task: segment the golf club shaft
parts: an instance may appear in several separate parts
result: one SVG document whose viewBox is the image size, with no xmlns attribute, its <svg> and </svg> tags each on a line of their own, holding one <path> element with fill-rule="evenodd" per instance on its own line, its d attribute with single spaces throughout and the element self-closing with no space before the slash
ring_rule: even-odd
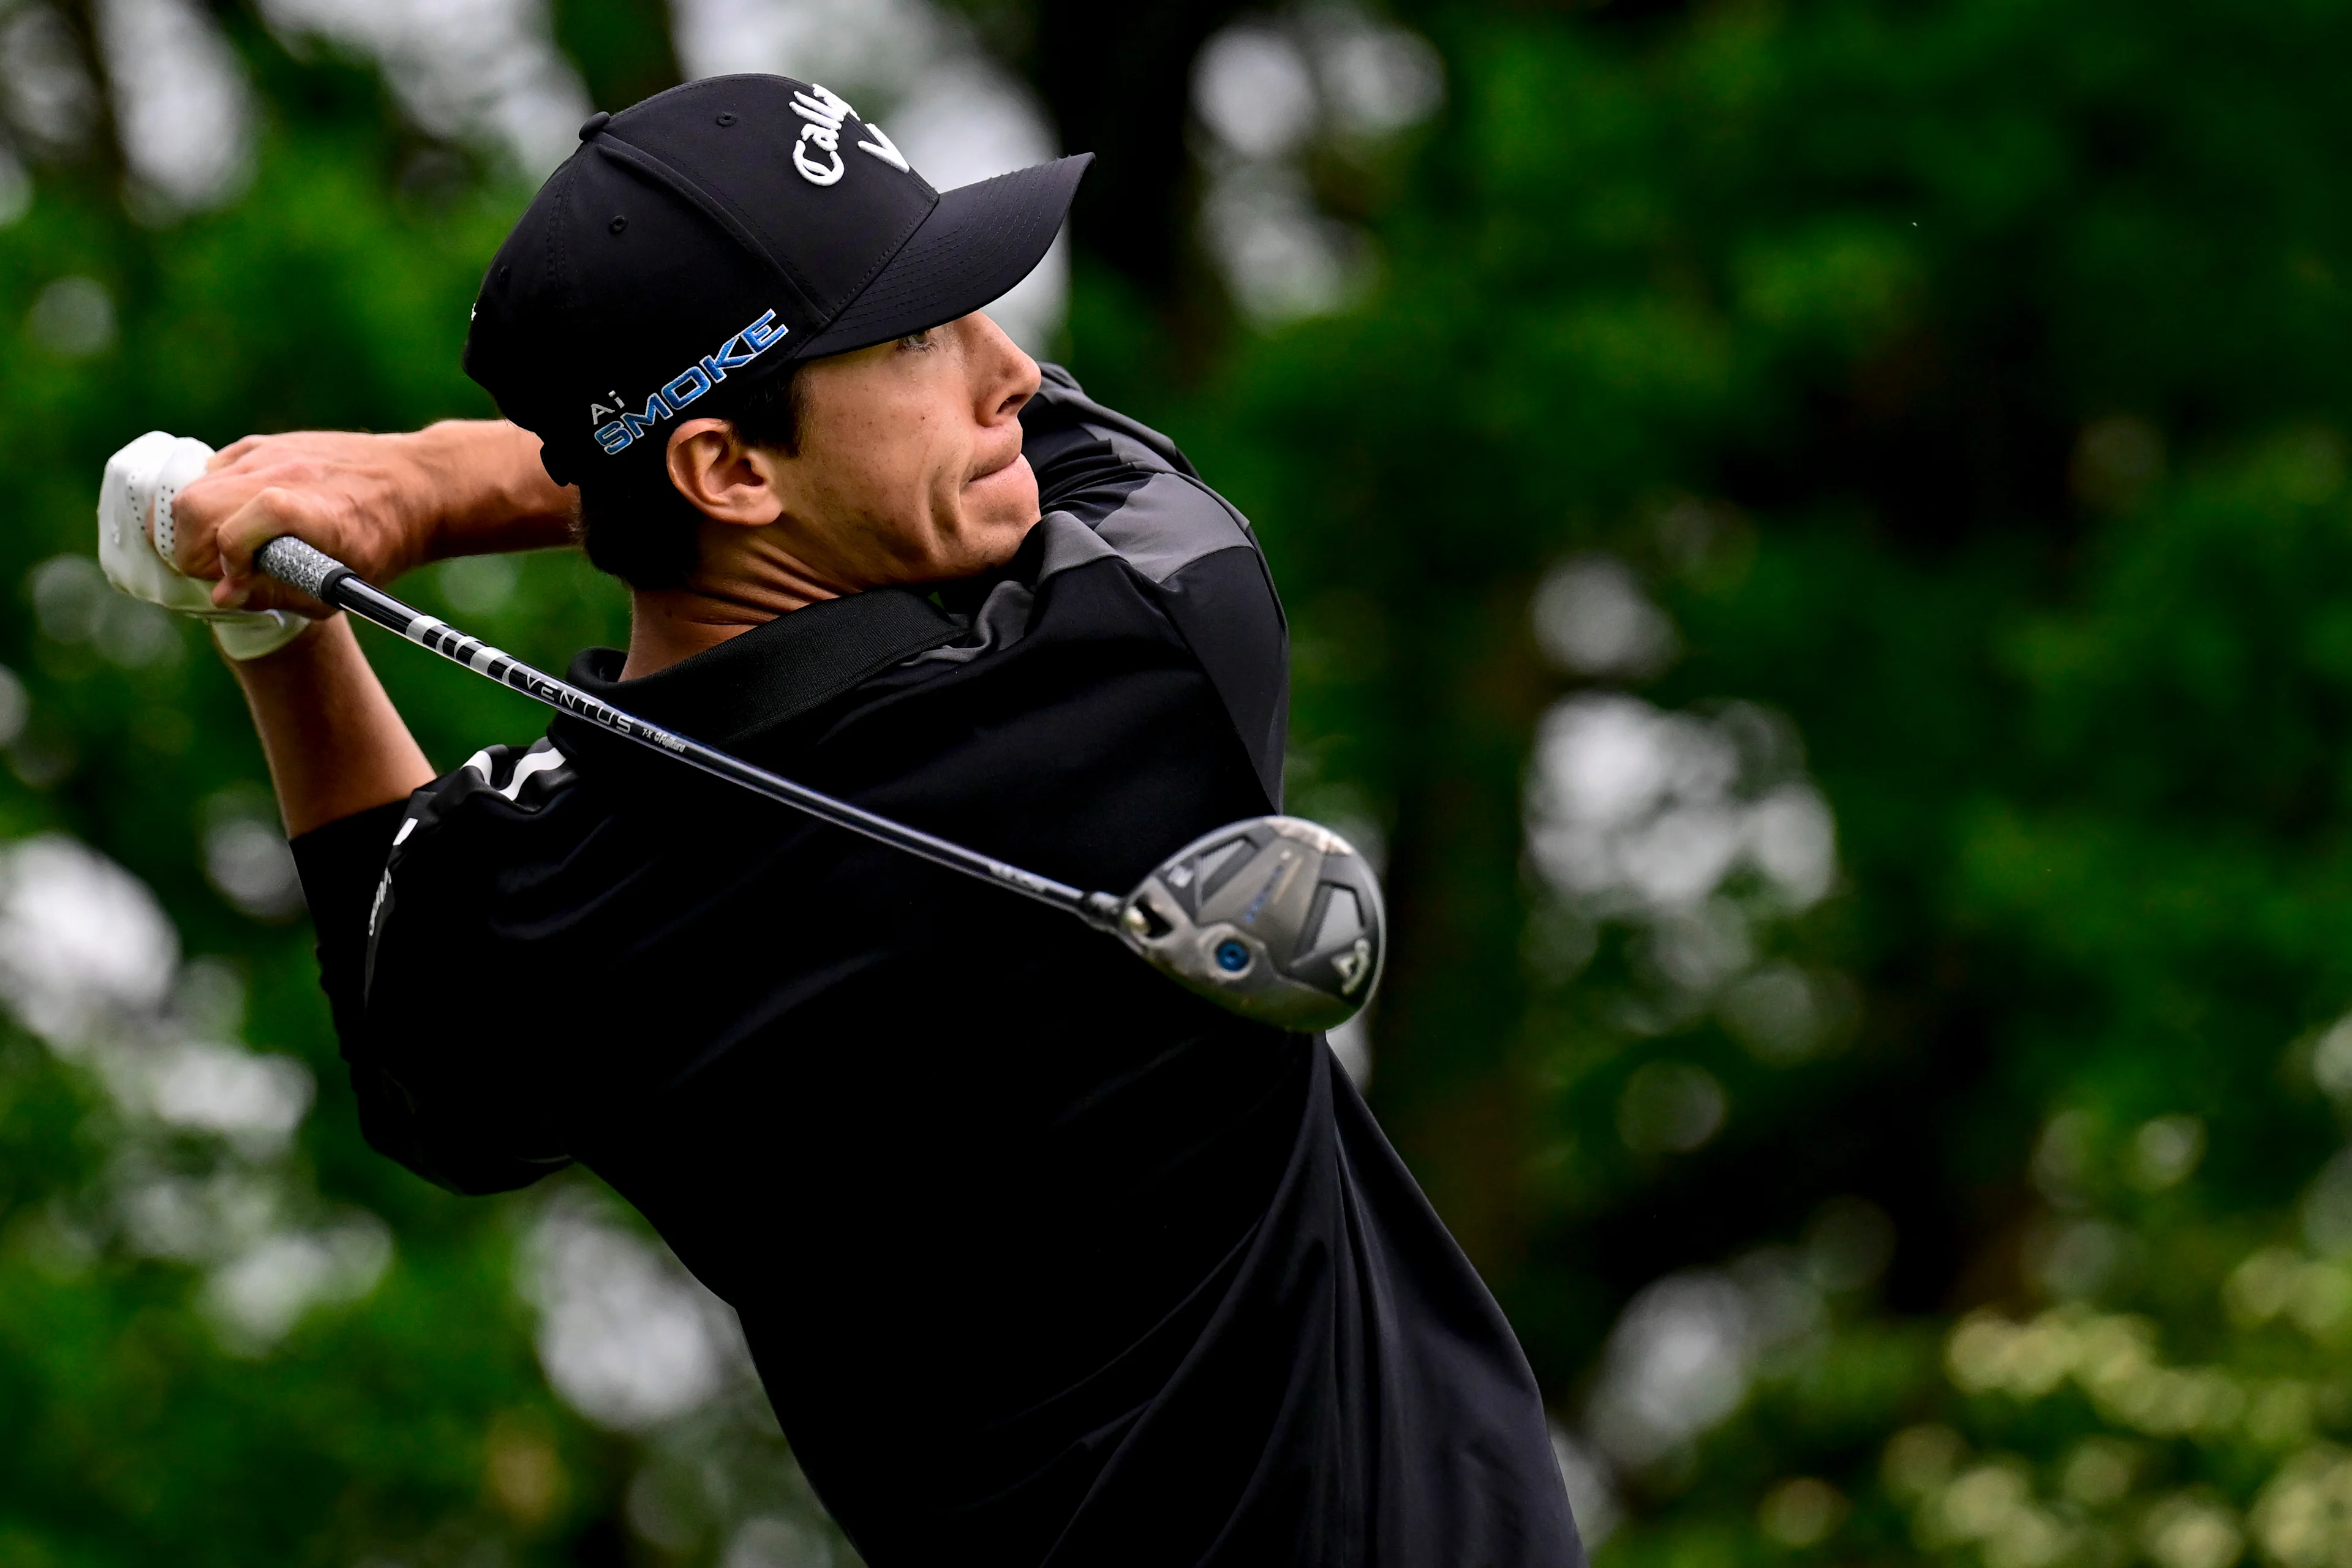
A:
<svg viewBox="0 0 2352 1568">
<path fill-rule="evenodd" d="M 1118 900 L 1060 883 L 831 797 L 614 708 L 417 610 L 370 584 L 331 557 L 289 534 L 272 541 L 257 552 L 257 563 L 266 574 L 365 619 L 541 702 L 783 805 L 956 871 L 1010 889 L 1108 931 L 1116 916 Z"/>
</svg>

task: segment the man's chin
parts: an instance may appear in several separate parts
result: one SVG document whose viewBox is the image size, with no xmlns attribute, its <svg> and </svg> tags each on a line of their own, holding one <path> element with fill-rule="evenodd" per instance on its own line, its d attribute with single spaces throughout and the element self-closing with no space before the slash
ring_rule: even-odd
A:
<svg viewBox="0 0 2352 1568">
<path fill-rule="evenodd" d="M 964 542 L 953 576 L 959 579 L 999 571 L 1010 563 L 1019 552 L 1029 532 L 1042 520 L 1033 508 L 1025 521 L 1015 519 L 967 519 L 967 527 L 961 537 Z"/>
<path fill-rule="evenodd" d="M 987 520 L 987 526 L 996 526 L 999 519 L 1009 522 L 1024 516 L 1034 522 L 1041 506 L 1034 474 L 1024 454 L 1003 467 L 968 481 L 963 487 L 962 506 L 966 517 Z"/>
</svg>

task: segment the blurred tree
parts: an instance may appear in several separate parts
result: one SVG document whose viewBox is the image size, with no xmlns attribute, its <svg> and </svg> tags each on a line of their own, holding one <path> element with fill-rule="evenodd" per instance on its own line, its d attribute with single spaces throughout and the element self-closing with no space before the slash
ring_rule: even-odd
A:
<svg viewBox="0 0 2352 1568">
<path fill-rule="evenodd" d="M 2352 901 L 2347 899 L 2352 513 L 2345 444 L 2352 223 L 2334 189 L 2352 132 L 2332 74 L 2348 24 L 2330 7 L 1850 3 L 1535 8 L 1433 2 L 1407 12 L 1444 58 L 1328 9 L 961 7 L 1040 87 L 1068 143 L 1104 153 L 1079 216 L 1072 357 L 1092 389 L 1169 427 L 1263 528 L 1297 634 L 1296 806 L 1386 842 L 1397 943 L 1371 1032 L 1374 1104 L 1519 1324 L 1558 1414 L 1588 1525 L 1626 1561 L 1906 1559 L 2311 1568 L 2349 1562 L 2352 1176 Z M 455 363 L 478 269 L 523 196 L 512 158 L 569 144 L 572 97 L 611 108 L 676 79 L 664 14 L 633 0 L 563 0 L 545 39 L 432 47 L 368 11 L 26 3 L 0 16 L 1 416 L 17 435 L 0 548 L 0 1563 L 845 1560 L 692 1291 L 585 1187 L 477 1205 L 443 1199 L 359 1144 L 236 694 L 199 638 L 105 595 L 88 566 L 89 500 L 105 454 L 149 425 L 219 439 L 299 423 L 398 427 L 485 406 Z M 436 570 L 407 591 L 542 661 L 618 634 L 620 598 L 568 556 Z M 236 66 L 211 184 L 181 183 L 133 114 L 156 58 L 202 62 L 201 30 L 142 54 L 127 16 L 216 16 Z M 1191 114 L 1198 51 L 1239 22 L 1309 109 L 1255 153 Z M 539 727 L 528 706 L 425 661 L 385 658 L 384 673 L 440 759 Z M 1191 258 L 1195 197 L 1255 190 L 1294 204 L 1211 203 L 1214 247 L 1325 268 L 1234 330 Z M 592 1305 L 627 1299 L 707 1348 L 667 1384 L 614 1373 Z M 485 59 L 536 94 L 521 132 L 477 95 Z"/>
<path fill-rule="evenodd" d="M 2263 1528 L 2257 1497 L 2325 1493 L 2326 1450 L 2278 1458 L 2346 1419 L 2319 1342 L 2221 1350 L 2284 1309 L 2223 1312 L 2220 1287 L 2258 1238 L 2292 1236 L 2296 1199 L 2340 1137 L 2292 1056 L 2352 999 L 2343 920 L 2342 621 L 2347 217 L 2325 174 L 2352 133 L 2326 73 L 2344 19 L 2306 7 L 2243 26 L 2201 8 L 1953 4 L 1597 8 L 1570 16 L 1444 5 L 1421 15 L 1451 67 L 1451 110 L 1373 214 L 1383 279 L 1363 308 L 1283 330 L 1235 356 L 1209 400 L 1159 410 L 1264 530 L 1298 637 L 1296 799 L 1310 814 L 1365 813 L 1388 827 L 1397 954 L 1372 1026 L 1375 1107 L 1508 1306 L 1580 1447 L 1613 1471 L 1637 1518 L 1612 1551 L 1667 1558 L 1983 1551 L 1996 1567 L 2150 1554 L 2167 1568 L 2223 1568 L 2254 1539 L 2280 1561 L 2336 1559 Z M 2264 1425 L 2240 1369 L 2202 1415 L 2149 1415 L 2079 1358 L 2127 1341 L 2269 1362 L 2310 1415 Z M 2091 1393 L 2012 1420 L 1982 1389 L 2044 1394 L 2070 1373 L 1987 1372 L 1991 1319 L 1935 1352 L 1948 1313 L 2053 1300 L 2145 1311 L 2160 1331 L 2070 1311 L 2040 1341 Z M 2307 1249 L 2261 1267 L 2326 1297 L 2326 1179 L 2304 1201 Z M 2126 1479 L 2067 1490 L 2070 1458 L 2126 1453 Z M 1928 1416 L 1952 1425 L 1884 1453 L 1889 1433 Z M 2010 1455 L 1969 1470 L 1957 1431 Z"/>
<path fill-rule="evenodd" d="M 668 6 L 659 0 L 564 0 L 553 7 L 554 39 L 581 70 L 593 104 L 615 111 L 678 83 L 680 76 L 670 36 Z"/>
<path fill-rule="evenodd" d="M 838 1545 L 733 1359 L 727 1323 L 634 1228 L 572 1187 L 509 1205 L 459 1203 L 392 1168 L 360 1142 L 260 763 L 239 699 L 202 634 L 107 592 L 89 557 L 94 483 L 108 453 L 150 426 L 226 441 L 251 429 L 324 425 L 392 429 L 490 409 L 457 364 L 478 272 L 527 194 L 437 36 L 394 15 L 353 44 L 304 30 L 303 14 L 190 8 L 20 5 L 0 19 L 1 404 L 19 432 L 0 568 L 15 614 L 0 616 L 0 993 L 16 1022 L 0 1027 L 0 1563 L 604 1562 L 716 1559 L 745 1528 L 814 1562 Z M 406 588 L 548 661 L 622 631 L 623 598 L 574 559 L 562 555 L 445 569 Z M 530 705 L 394 656 L 383 668 L 432 755 L 454 761 L 490 736 L 539 728 Z M 560 18 L 598 90 L 632 97 L 675 79 L 659 8 L 581 5 Z M 251 178 L 172 207 L 146 186 L 158 147 L 110 109 L 147 89 L 180 91 L 181 136 L 229 145 Z M 656 1368 L 595 1308 L 623 1298 L 669 1337 L 668 1379 L 613 1381 L 595 1356 Z M 649 1492 L 623 1518 L 632 1478 L 677 1475 Z M 560 68 L 531 111 L 563 115 Z"/>
<path fill-rule="evenodd" d="M 1244 8 L 1236 0 L 1174 0 L 1158 5 L 1108 8 L 1063 0 L 1037 0 L 1028 65 L 1067 150 L 1094 152 L 1097 160 L 1079 195 L 1072 217 L 1073 243 L 1081 265 L 1100 268 L 1127 285 L 1139 300 L 1171 314 L 1171 331 L 1198 332 L 1210 325 L 1199 296 L 1201 279 L 1191 229 L 1197 187 L 1188 138 L 1193 62 L 1208 37 Z"/>
</svg>

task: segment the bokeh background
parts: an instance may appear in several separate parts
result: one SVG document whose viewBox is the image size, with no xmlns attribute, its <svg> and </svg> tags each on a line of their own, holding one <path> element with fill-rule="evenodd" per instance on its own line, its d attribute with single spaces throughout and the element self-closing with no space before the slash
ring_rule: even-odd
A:
<svg viewBox="0 0 2352 1568">
<path fill-rule="evenodd" d="M 456 363 L 479 267 L 583 118 L 694 75 L 784 68 L 849 95 L 943 187 L 1069 149 L 1100 153 L 1065 245 L 1001 316 L 1100 396 L 1171 431 L 1262 530 L 1296 637 L 1290 798 L 1383 857 L 1397 930 L 1378 1007 L 1334 1045 L 1518 1328 L 1549 1399 L 1561 1465 L 1602 1568 L 1935 1561 L 1994 1568 L 2352 1568 L 2352 656 L 2351 8 L 2330 0 L 1307 0 L 1268 11 L 1207 0 L 4 0 L 0 30 L 0 1565 L 850 1565 L 748 1375 L 730 1319 L 594 1181 L 575 1173 L 496 1202 L 446 1196 L 364 1150 L 316 987 L 299 897 L 235 688 L 196 631 L 103 589 L 89 521 L 105 456 L 152 426 L 204 437 L 489 413 Z M 542 664 L 623 634 L 621 596 L 562 553 L 437 566 L 404 591 Z M 417 655 L 370 645 L 436 761 L 538 731 L 538 710 Z"/>
</svg>

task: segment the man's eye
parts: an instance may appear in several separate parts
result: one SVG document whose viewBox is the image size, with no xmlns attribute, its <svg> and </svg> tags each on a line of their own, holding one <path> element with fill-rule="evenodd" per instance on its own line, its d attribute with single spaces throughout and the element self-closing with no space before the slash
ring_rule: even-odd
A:
<svg viewBox="0 0 2352 1568">
<path fill-rule="evenodd" d="M 930 338 L 930 330 L 927 329 L 905 336 L 898 340 L 898 346 L 908 349 L 922 349 L 929 347 Z"/>
</svg>

